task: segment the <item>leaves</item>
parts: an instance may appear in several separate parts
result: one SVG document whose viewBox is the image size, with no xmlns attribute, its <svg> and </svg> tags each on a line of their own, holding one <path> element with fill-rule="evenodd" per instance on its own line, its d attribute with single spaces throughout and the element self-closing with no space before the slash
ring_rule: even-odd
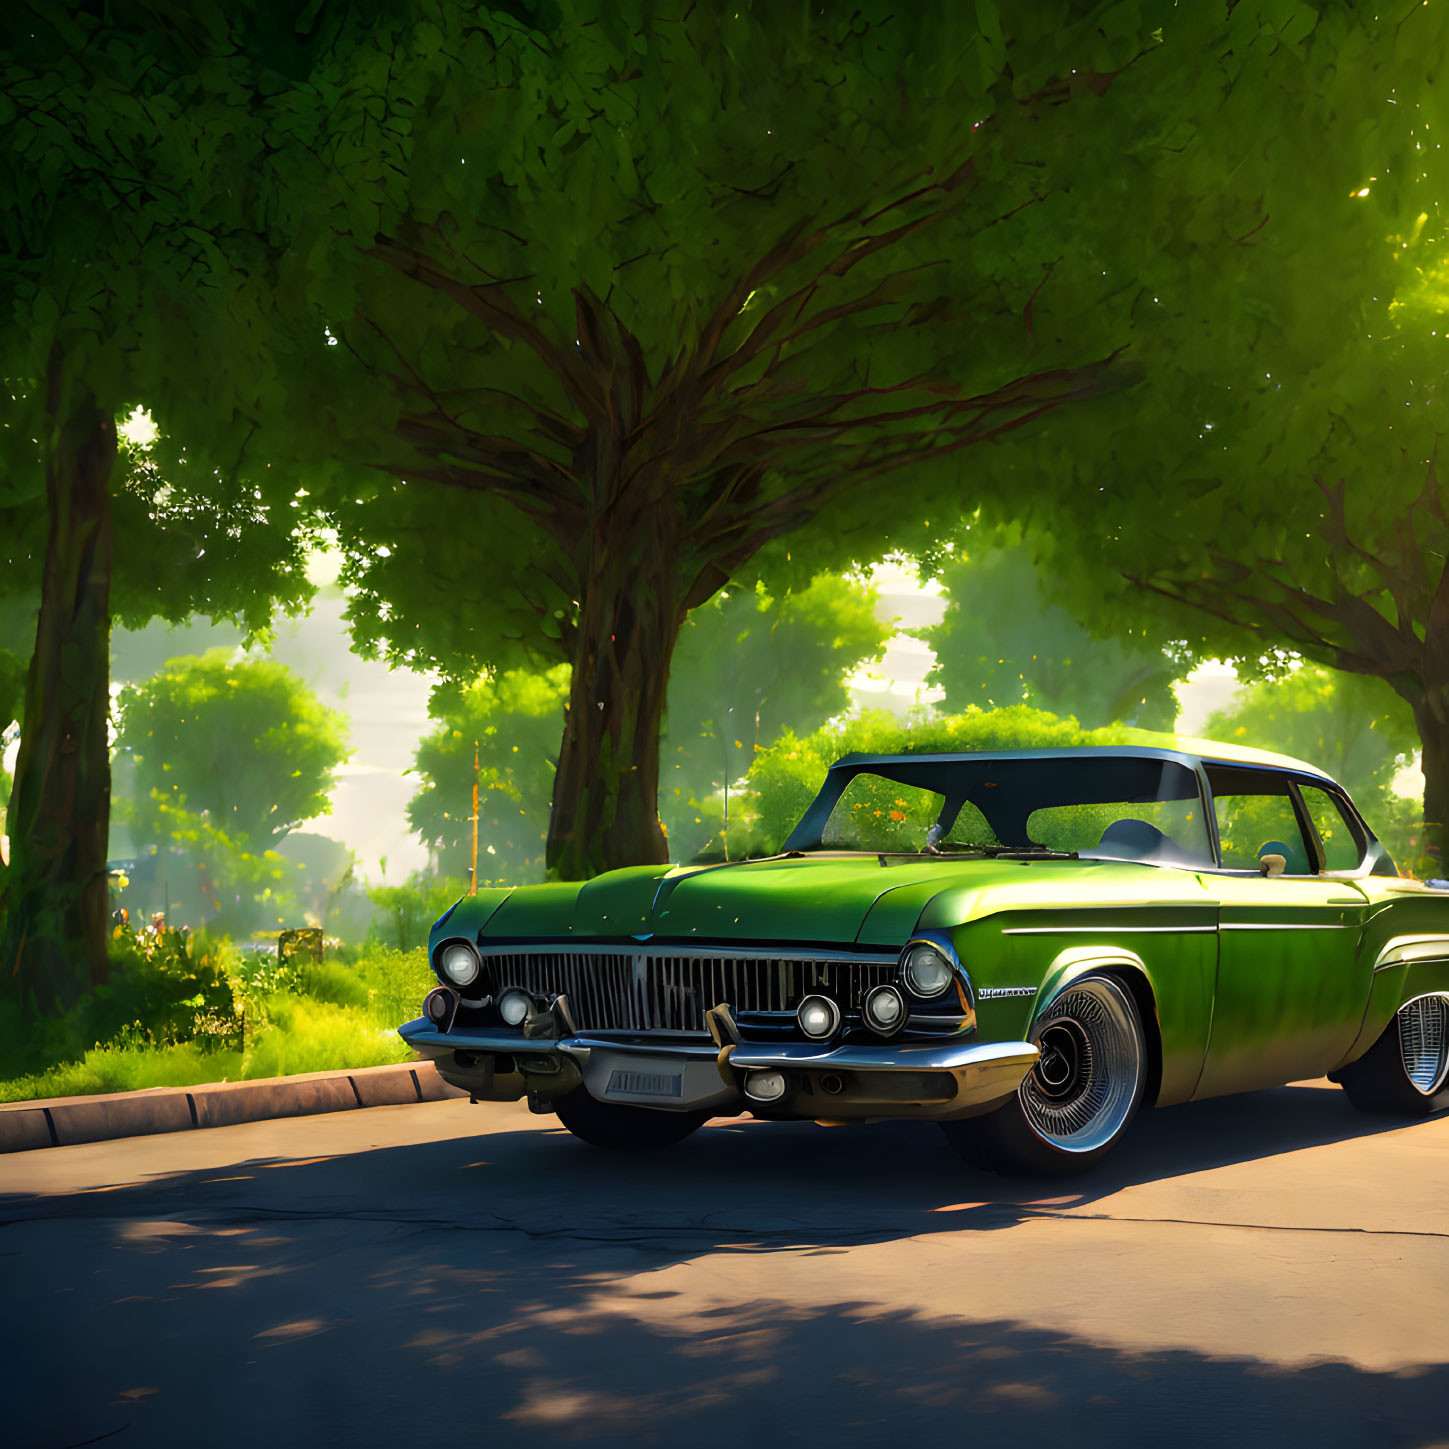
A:
<svg viewBox="0 0 1449 1449">
<path fill-rule="evenodd" d="M 118 700 L 119 728 L 116 742 L 118 761 L 133 771 L 129 789 L 142 839 L 159 840 L 154 809 L 147 804 L 154 792 L 161 803 L 207 817 L 210 826 L 258 851 L 305 821 L 329 811 L 336 769 L 348 756 L 345 717 L 321 705 L 308 687 L 283 666 L 265 658 L 231 663 L 231 649 L 217 649 L 203 655 L 175 658 L 152 680 L 123 689 Z"/>
</svg>

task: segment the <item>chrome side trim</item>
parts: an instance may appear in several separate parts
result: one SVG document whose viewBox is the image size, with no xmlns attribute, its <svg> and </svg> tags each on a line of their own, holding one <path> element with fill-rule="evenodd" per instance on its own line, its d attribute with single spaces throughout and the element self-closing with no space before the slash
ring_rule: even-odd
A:
<svg viewBox="0 0 1449 1449">
<path fill-rule="evenodd" d="M 1298 931 L 1359 930 L 1358 923 L 1283 923 L 1261 922 L 1222 922 L 1218 928 L 1222 931 L 1280 931 L 1289 930 Z"/>
<path fill-rule="evenodd" d="M 1407 935 L 1392 938 L 1379 954 L 1374 967 L 1376 973 L 1398 965 L 1418 961 L 1449 959 L 1449 937 L 1426 935 Z"/>
<path fill-rule="evenodd" d="M 1028 927 L 1011 927 L 1003 928 L 1001 935 L 1027 935 L 1097 933 L 1121 934 L 1125 933 L 1212 934 L 1219 928 L 1212 926 L 1160 926 L 1146 925 L 1090 926 L 1071 924 L 1054 926 Z"/>
</svg>

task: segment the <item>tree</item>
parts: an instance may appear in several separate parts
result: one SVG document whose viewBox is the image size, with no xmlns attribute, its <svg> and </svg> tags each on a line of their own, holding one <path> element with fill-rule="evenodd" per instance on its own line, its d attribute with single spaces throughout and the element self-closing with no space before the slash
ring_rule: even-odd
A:
<svg viewBox="0 0 1449 1449">
<path fill-rule="evenodd" d="M 1210 715 L 1203 732 L 1209 738 L 1278 752 L 1314 762 L 1343 784 L 1380 838 L 1385 839 L 1402 865 L 1405 841 L 1399 841 L 1400 811 L 1392 787 L 1393 777 L 1412 755 L 1417 741 L 1412 712 L 1383 680 L 1305 665 L 1276 680 L 1252 682 L 1241 688 L 1228 708 Z"/>
<path fill-rule="evenodd" d="M 1118 722 L 1171 732 L 1178 709 L 1172 686 L 1183 664 L 1165 652 L 1161 631 L 1149 632 L 1147 619 L 1123 627 L 1107 638 L 1094 637 L 1066 605 L 1045 598 L 1037 567 L 1018 529 L 1009 529 L 990 542 L 973 542 L 940 565 L 936 575 L 949 597 L 941 623 L 914 632 L 932 647 L 937 659 L 925 681 L 945 690 L 940 708 L 950 714 L 1024 704 L 1058 715 L 1072 715 L 1088 728 Z"/>
<path fill-rule="evenodd" d="M 1069 479 L 1052 506 L 1053 566 L 1090 608 L 1131 618 L 1146 596 L 1178 606 L 1180 619 L 1194 617 L 1205 648 L 1272 675 L 1290 655 L 1388 684 L 1412 711 L 1422 750 L 1427 832 L 1442 865 L 1449 838 L 1449 515 L 1438 473 L 1449 278 L 1443 260 L 1445 161 L 1437 139 L 1449 125 L 1449 104 L 1424 60 L 1449 46 L 1449 22 L 1441 8 L 1405 3 L 1381 7 L 1296 7 L 1290 40 L 1215 57 L 1199 82 L 1221 98 L 1214 127 L 1180 131 L 1169 156 L 1155 129 L 1123 152 L 1123 185 L 1148 190 L 1165 168 L 1205 175 L 1224 158 L 1224 139 L 1250 133 L 1262 143 L 1242 150 L 1227 205 L 1190 210 L 1184 230 L 1216 242 L 1193 253 L 1175 244 L 1140 269 L 1132 347 L 1146 379 L 1128 409 L 1109 400 L 1074 422 L 1047 420 L 1029 450 L 1003 450 L 1003 477 Z M 1088 225 L 1083 245 L 1106 249 Z M 1102 571 L 1118 574 L 1116 586 L 1103 588 Z M 1110 471 L 1083 461 L 1112 458 Z"/>
<path fill-rule="evenodd" d="M 724 805 L 729 787 L 750 769 L 756 751 L 787 728 L 806 735 L 849 708 L 851 699 L 846 680 L 856 669 L 879 658 L 894 631 L 876 618 L 877 592 L 851 579 L 821 573 L 802 589 L 771 594 L 762 581 L 755 588 L 723 591 L 689 615 L 681 631 L 670 675 L 661 755 L 660 808 L 673 859 L 686 859 L 718 842 L 719 832 L 727 823 Z M 709 798 L 721 792 L 720 808 Z"/>
<path fill-rule="evenodd" d="M 0 178 L 6 198 L 0 261 L 0 364 L 7 385 L 0 403 L 0 546 L 22 565 L 7 575 L 4 592 L 35 592 L 36 620 L 28 655 L 20 744 L 8 817 L 13 857 L 3 883 L 0 959 L 25 998 L 56 1009 L 107 976 L 108 692 L 107 646 L 117 561 L 115 524 L 124 513 L 177 524 L 172 546 L 197 535 L 224 543 L 238 538 L 228 525 L 264 514 L 281 476 L 239 479 L 239 462 L 269 370 L 254 365 L 271 292 L 248 166 L 266 147 L 240 82 L 247 68 L 219 10 L 120 0 L 105 6 L 12 6 L 0 13 Z M 229 609 L 207 590 L 214 565 L 187 554 L 122 549 L 121 567 L 135 566 L 134 613 L 184 613 L 191 604 Z M 117 423 L 142 402 L 155 406 L 171 433 L 163 482 L 129 458 L 118 468 Z M 285 544 L 270 555 L 296 561 Z"/>
<path fill-rule="evenodd" d="M 1204 728 L 1205 737 L 1269 750 L 1312 761 L 1339 780 L 1366 810 L 1415 750 L 1416 738 L 1412 713 L 1382 680 L 1305 665 L 1277 680 L 1250 683 L 1241 688 L 1228 707 L 1211 715 Z"/>
<path fill-rule="evenodd" d="M 683 629 L 669 684 L 661 788 L 671 859 L 686 859 L 710 844 L 719 827 L 719 809 L 701 800 L 722 787 L 726 765 L 733 780 L 744 776 L 758 747 L 788 726 L 807 733 L 850 705 L 845 676 L 881 651 L 891 631 L 874 617 L 875 592 L 846 579 L 822 574 L 800 591 L 770 595 L 762 587 L 725 592 L 690 614 Z M 541 877 L 560 726 L 570 692 L 570 667 L 560 664 L 543 673 L 510 669 L 465 686 L 441 685 L 429 705 L 441 727 L 421 742 L 414 759 L 424 785 L 408 806 L 409 821 L 452 876 L 467 876 L 471 852 L 471 797 L 475 741 L 479 760 L 479 876 L 519 882 Z"/>
<path fill-rule="evenodd" d="M 919 534 L 972 490 L 958 466 L 962 451 L 1127 380 L 1112 363 L 1115 282 L 1055 258 L 1067 226 L 1066 189 L 1114 166 L 1120 134 L 1104 122 L 1119 75 L 1139 62 L 1169 87 L 1175 74 L 1155 64 L 1157 7 L 1115 2 L 1045 7 L 802 7 L 567 0 L 529 18 L 426 2 L 401 21 L 379 25 L 327 77 L 336 102 L 311 146 L 336 164 L 311 193 L 313 228 L 296 246 L 296 279 L 310 288 L 327 341 L 298 368 L 293 397 L 344 461 L 325 496 L 349 557 L 356 638 L 395 660 L 464 677 L 517 662 L 497 641 L 572 665 L 546 859 L 564 877 L 666 856 L 657 810 L 659 736 L 671 659 L 684 619 L 731 578 L 746 586 L 760 549 L 810 526 L 816 542 L 796 548 L 801 569 L 876 557 Z"/>
<path fill-rule="evenodd" d="M 322 705 L 303 681 L 283 666 L 263 657 L 232 663 L 229 649 L 170 660 L 162 673 L 142 684 L 123 688 L 118 699 L 119 727 L 115 749 L 129 764 L 133 807 L 137 826 L 154 840 L 158 804 L 205 814 L 216 828 L 259 849 L 274 844 L 305 821 L 329 812 L 336 768 L 348 758 L 346 717 Z"/>
<path fill-rule="evenodd" d="M 510 670 L 493 677 L 484 675 L 468 686 L 442 685 L 433 694 L 428 709 L 441 726 L 418 743 L 414 769 L 424 782 L 407 807 L 409 824 L 438 855 L 444 875 L 467 878 L 470 868 L 475 744 L 479 762 L 478 879 L 520 883 L 542 877 L 548 811 L 562 708 L 568 696 L 569 666 L 557 665 L 547 671 Z"/>
</svg>

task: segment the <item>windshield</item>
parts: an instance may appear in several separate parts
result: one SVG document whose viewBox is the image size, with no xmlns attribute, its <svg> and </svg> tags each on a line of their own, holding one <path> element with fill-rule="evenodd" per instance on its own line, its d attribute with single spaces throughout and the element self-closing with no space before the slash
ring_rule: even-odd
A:
<svg viewBox="0 0 1449 1449">
<path fill-rule="evenodd" d="M 1195 773 L 1179 763 L 1150 758 L 1109 756 L 950 760 L 906 760 L 832 769 L 821 794 L 790 842 L 792 848 L 899 853 L 1076 853 L 1080 856 L 1211 867 L 1213 860 Z"/>
</svg>

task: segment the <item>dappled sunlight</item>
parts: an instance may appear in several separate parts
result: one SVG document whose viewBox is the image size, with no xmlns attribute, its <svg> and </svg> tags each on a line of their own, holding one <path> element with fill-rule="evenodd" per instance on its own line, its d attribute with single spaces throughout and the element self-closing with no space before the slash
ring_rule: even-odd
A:
<svg viewBox="0 0 1449 1449">
<path fill-rule="evenodd" d="M 225 1428 L 237 1443 L 256 1405 L 287 1406 L 304 1383 L 308 1402 L 340 1424 L 347 1412 L 331 1383 L 364 1384 L 390 1431 L 389 1405 L 426 1403 L 447 1417 L 484 1410 L 492 1437 L 507 1445 L 544 1434 L 565 1445 L 723 1444 L 761 1418 L 783 1442 L 835 1430 L 859 1437 L 959 1433 L 965 1415 L 1010 1437 L 1105 1445 L 1120 1442 L 1119 1411 L 1152 1408 L 1160 1433 L 1192 1445 L 1254 1440 L 1242 1426 L 1292 1423 L 1319 1443 L 1373 1442 L 1386 1418 L 1425 1435 L 1449 1395 L 1439 1327 L 1405 1308 L 1442 1270 L 1442 1237 L 1420 1219 L 1433 1191 L 1384 1196 L 1377 1185 L 1433 1171 L 1447 1124 L 1388 1125 L 1351 1113 L 1338 1092 L 1306 1085 L 1147 1115 L 1108 1170 L 1069 1185 L 1016 1182 L 966 1171 L 927 1124 L 819 1131 L 807 1125 L 720 1123 L 666 1154 L 611 1156 L 540 1130 L 534 1119 L 455 1104 L 411 1109 L 410 1122 L 491 1122 L 484 1159 L 472 1135 L 319 1153 L 329 1122 L 302 1119 L 278 1128 L 298 1151 L 87 1193 L 8 1197 L 2 1204 L 16 1246 L 15 1283 L 46 1324 L 91 1314 L 106 1337 L 114 1377 L 93 1387 L 103 1406 L 140 1384 L 158 1392 L 130 1400 L 156 1443 L 221 1393 L 237 1405 Z M 90 1244 L 114 1248 L 94 1276 Z M 161 1361 L 146 1346 L 160 1335 L 172 1346 Z"/>
<path fill-rule="evenodd" d="M 313 1337 L 326 1331 L 333 1326 L 330 1320 L 318 1318 L 311 1318 L 277 1325 L 262 1331 L 253 1336 L 258 1340 L 262 1340 L 270 1346 L 295 1342 L 301 1339 Z"/>
<path fill-rule="evenodd" d="M 254 1264 L 199 1268 L 193 1271 L 204 1281 L 169 1285 L 173 1287 L 199 1289 L 229 1289 L 249 1285 L 261 1279 L 277 1276 L 291 1270 L 281 1267 L 268 1267 Z"/>
</svg>

